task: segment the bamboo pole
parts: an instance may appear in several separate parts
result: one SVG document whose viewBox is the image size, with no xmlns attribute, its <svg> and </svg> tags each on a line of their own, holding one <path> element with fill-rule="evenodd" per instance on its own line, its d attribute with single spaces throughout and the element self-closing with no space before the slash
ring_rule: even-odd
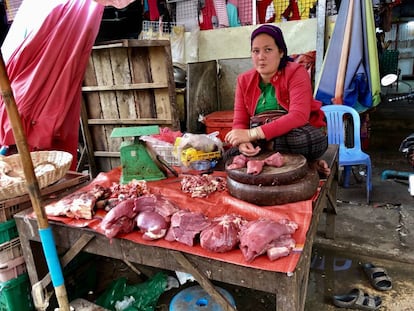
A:
<svg viewBox="0 0 414 311">
<path fill-rule="evenodd" d="M 349 6 L 347 14 L 347 19 L 345 28 L 344 33 L 344 39 L 338 69 L 335 91 L 335 96 L 333 100 L 333 104 L 343 104 L 344 85 L 346 73 L 347 66 L 349 55 L 350 43 L 352 32 L 353 10 L 354 4 L 354 0 L 349 0 Z"/>
<path fill-rule="evenodd" d="M 0 51 L 0 92 L 4 102 L 17 147 L 21 160 L 26 181 L 26 184 L 33 208 L 36 215 L 39 229 L 39 233 L 48 266 L 54 287 L 60 311 L 69 311 L 70 309 L 62 271 L 56 249 L 52 231 L 49 226 L 47 217 L 43 206 L 38 182 L 34 172 L 34 168 L 22 123 L 15 101 L 2 55 Z"/>
</svg>

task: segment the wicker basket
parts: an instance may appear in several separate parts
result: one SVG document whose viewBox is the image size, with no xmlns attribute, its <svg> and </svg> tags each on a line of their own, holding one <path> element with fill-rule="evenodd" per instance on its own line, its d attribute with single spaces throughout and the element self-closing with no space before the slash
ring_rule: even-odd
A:
<svg viewBox="0 0 414 311">
<path fill-rule="evenodd" d="M 69 169 L 72 162 L 73 156 L 69 153 L 62 151 L 38 151 L 36 152 L 31 152 L 34 169 L 39 185 L 40 189 L 48 186 L 54 183 L 63 177 Z M 4 164 L 8 165 L 7 167 L 11 169 L 10 175 L 15 177 L 14 181 L 10 184 L 0 188 L 0 201 L 3 200 L 13 198 L 27 193 L 26 181 L 23 172 L 23 167 L 18 153 L 7 157 L 0 157 L 0 164 Z"/>
</svg>

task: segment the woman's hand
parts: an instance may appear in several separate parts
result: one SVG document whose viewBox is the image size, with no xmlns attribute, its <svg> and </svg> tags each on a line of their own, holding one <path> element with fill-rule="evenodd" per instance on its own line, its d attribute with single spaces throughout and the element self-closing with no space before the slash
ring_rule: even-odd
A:
<svg viewBox="0 0 414 311">
<path fill-rule="evenodd" d="M 250 142 L 249 129 L 234 129 L 232 130 L 226 134 L 225 139 L 225 141 L 229 143 L 234 146 L 239 146 L 240 144 Z"/>
<path fill-rule="evenodd" d="M 248 156 L 254 156 L 258 154 L 261 150 L 262 149 L 258 146 L 254 147 L 253 144 L 249 142 L 250 143 L 243 143 L 239 145 L 239 150 L 243 155 Z"/>
<path fill-rule="evenodd" d="M 257 140 L 262 139 L 265 137 L 263 132 L 260 127 L 257 127 L 253 129 L 234 129 L 227 133 L 224 140 L 234 146 L 237 146 L 243 143 L 245 143 L 252 142 Z"/>
<path fill-rule="evenodd" d="M 246 156 L 254 156 L 258 154 L 262 149 L 258 146 L 255 147 L 251 142 L 261 138 L 262 138 L 263 133 L 260 128 L 256 128 L 254 134 L 251 133 L 252 129 L 234 129 L 227 133 L 224 140 L 234 146 L 238 146 L 240 152 Z"/>
</svg>

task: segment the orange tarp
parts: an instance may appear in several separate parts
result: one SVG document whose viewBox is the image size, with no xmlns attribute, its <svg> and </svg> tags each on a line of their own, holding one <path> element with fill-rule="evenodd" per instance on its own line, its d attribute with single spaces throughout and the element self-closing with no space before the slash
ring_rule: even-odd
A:
<svg viewBox="0 0 414 311">
<path fill-rule="evenodd" d="M 306 238 L 306 234 L 309 228 L 312 216 L 312 200 L 303 201 L 281 205 L 261 207 L 242 201 L 231 196 L 227 191 L 214 193 L 205 198 L 191 198 L 190 194 L 181 191 L 181 178 L 171 177 L 165 180 L 146 182 L 151 193 L 160 194 L 164 196 L 181 208 L 193 211 L 200 211 L 208 217 L 213 217 L 225 214 L 235 213 L 251 220 L 257 219 L 261 217 L 276 220 L 287 218 L 298 223 L 299 227 L 293 236 L 296 241 L 296 247 L 289 256 L 271 261 L 264 255 L 257 258 L 251 263 L 246 262 L 239 248 L 225 253 L 215 253 L 205 250 L 198 244 L 192 247 L 176 242 L 170 242 L 163 239 L 152 241 L 142 240 L 142 233 L 136 230 L 128 234 L 118 235 L 119 238 L 127 239 L 137 243 L 176 250 L 234 264 L 258 269 L 288 273 L 294 271 L 302 251 Z M 99 224 L 106 212 L 99 210 L 92 220 L 76 219 L 64 217 L 49 217 L 50 220 L 56 220 L 72 226 L 82 227 L 87 226 L 102 234 Z M 108 173 L 101 173 L 87 186 L 77 191 L 85 190 L 96 184 L 100 184 L 104 186 L 110 186 L 114 182 L 119 182 L 120 170 L 116 169 Z M 214 175 L 225 176 L 223 172 L 215 172 Z"/>
</svg>

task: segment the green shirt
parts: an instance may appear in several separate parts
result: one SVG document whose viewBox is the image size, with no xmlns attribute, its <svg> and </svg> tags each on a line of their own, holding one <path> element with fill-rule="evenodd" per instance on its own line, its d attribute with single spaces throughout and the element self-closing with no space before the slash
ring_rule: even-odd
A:
<svg viewBox="0 0 414 311">
<path fill-rule="evenodd" d="M 274 110 L 279 110 L 283 109 L 284 110 L 278 103 L 277 98 L 276 100 L 275 90 L 272 84 L 270 83 L 265 83 L 261 81 L 259 85 L 260 88 L 262 92 L 258 100 L 258 102 L 256 107 L 255 114 L 257 114 L 265 111 Z"/>
</svg>

